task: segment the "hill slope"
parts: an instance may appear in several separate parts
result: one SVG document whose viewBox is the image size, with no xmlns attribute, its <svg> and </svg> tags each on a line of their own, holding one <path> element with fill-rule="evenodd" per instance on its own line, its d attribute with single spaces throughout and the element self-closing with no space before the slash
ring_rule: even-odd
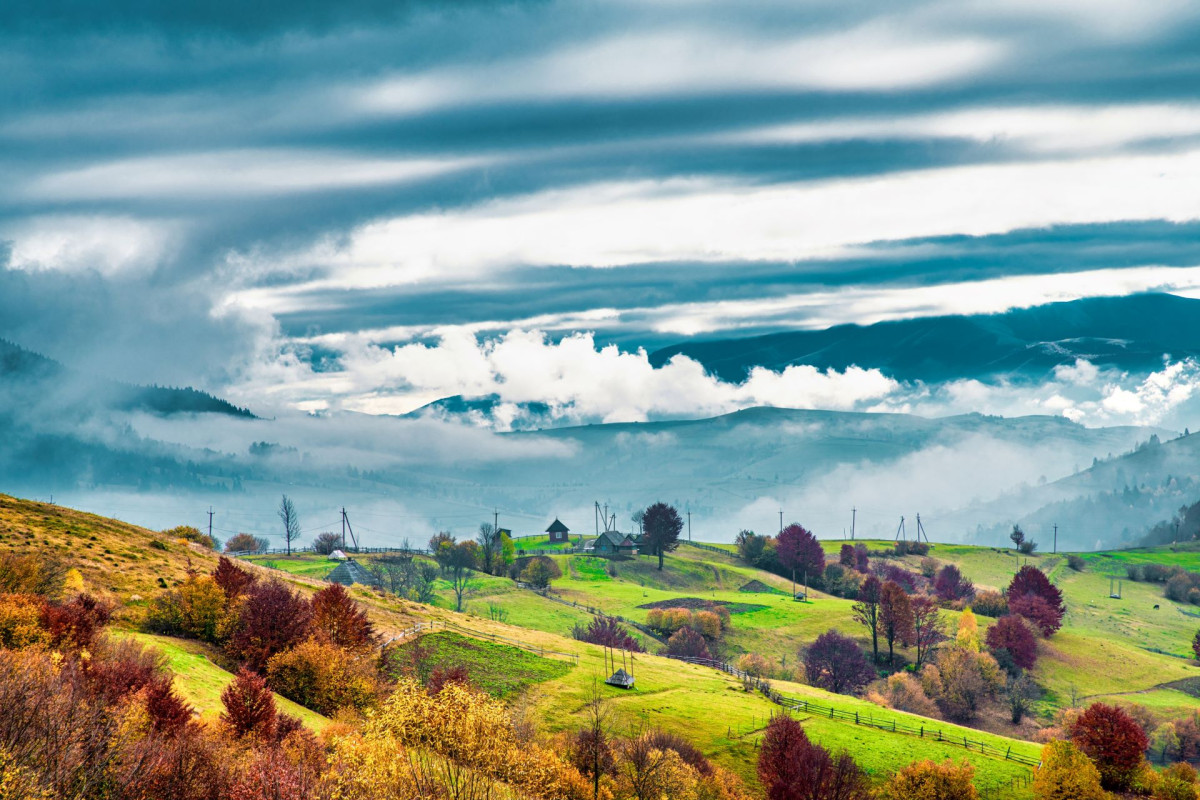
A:
<svg viewBox="0 0 1200 800">
<path fill-rule="evenodd" d="M 755 365 L 778 371 L 795 363 L 842 370 L 849 366 L 874 367 L 898 379 L 930 382 L 962 378 L 979 378 L 1002 374 L 1037 376 L 1080 358 L 1133 371 L 1157 369 L 1165 353 L 1177 358 L 1200 355 L 1200 301 L 1160 293 L 1122 297 L 1085 299 L 987 315 L 933 317 L 881 322 L 870 326 L 842 325 L 823 330 L 789 332 L 739 339 L 687 342 L 658 350 L 650 355 L 652 365 L 661 365 L 678 353 L 702 363 L 708 371 L 728 381 L 742 381 Z"/>
</svg>

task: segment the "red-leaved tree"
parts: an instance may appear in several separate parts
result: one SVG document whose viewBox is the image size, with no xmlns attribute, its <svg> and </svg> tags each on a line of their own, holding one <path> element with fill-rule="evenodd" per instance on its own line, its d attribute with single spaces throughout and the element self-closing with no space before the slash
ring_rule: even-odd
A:
<svg viewBox="0 0 1200 800">
<path fill-rule="evenodd" d="M 332 643 L 350 650 L 359 650 L 371 647 L 377 641 L 372 623 L 368 619 L 365 610 L 361 609 L 342 585 L 334 583 L 315 593 L 311 600 L 313 632 Z"/>
<path fill-rule="evenodd" d="M 877 676 L 875 671 L 856 642 L 833 629 L 819 636 L 801 655 L 809 682 L 813 685 L 836 693 L 851 694 L 858 692 Z"/>
<path fill-rule="evenodd" d="M 946 640 L 945 625 L 936 602 L 927 595 L 918 595 L 910 599 L 913 624 L 913 643 L 916 648 L 915 664 L 918 669 L 929 660 L 938 646 Z"/>
<path fill-rule="evenodd" d="M 940 599 L 950 602 L 971 597 L 975 594 L 975 588 L 971 581 L 965 578 L 955 564 L 947 564 L 938 571 L 934 579 L 934 589 Z"/>
<path fill-rule="evenodd" d="M 108 623 L 112 612 L 105 603 L 86 593 L 81 593 L 64 604 L 48 603 L 42 606 L 41 615 L 41 625 L 49 634 L 52 646 L 57 649 L 66 648 L 84 649 L 90 646 L 97 633 Z"/>
<path fill-rule="evenodd" d="M 643 652 L 643 647 L 615 618 L 604 615 L 600 615 L 593 618 L 587 626 L 576 624 L 572 632 L 573 638 L 594 644 L 622 649 L 634 652 Z"/>
<path fill-rule="evenodd" d="M 1061 593 L 1038 568 L 1028 565 L 1020 568 L 1010 583 L 1007 592 L 1008 605 L 1011 612 L 1025 617 L 1038 626 L 1044 636 L 1048 637 L 1060 628 L 1065 609 Z"/>
<path fill-rule="evenodd" d="M 1003 617 L 988 629 L 986 636 L 987 646 L 994 651 L 1002 649 L 1007 650 L 1015 664 L 1023 669 L 1032 669 L 1036 663 L 1037 653 L 1037 644 L 1035 636 L 1020 616 L 1008 615 Z"/>
<path fill-rule="evenodd" d="M 665 655 L 688 658 L 711 659 L 712 657 L 706 641 L 702 635 L 689 627 L 682 627 L 669 638 L 666 646 L 661 653 Z"/>
<path fill-rule="evenodd" d="M 779 562 L 784 569 L 792 571 L 794 575 L 806 575 L 810 578 L 822 575 L 825 568 L 824 551 L 818 539 L 809 531 L 797 523 L 792 523 L 782 530 L 776 540 L 776 552 Z"/>
<path fill-rule="evenodd" d="M 237 566 L 231 559 L 221 556 L 216 567 L 210 575 L 225 594 L 227 598 L 231 600 L 242 595 L 256 582 L 257 578 L 254 574 Z"/>
<path fill-rule="evenodd" d="M 312 612 L 309 602 L 277 579 L 254 585 L 248 593 L 239 614 L 235 629 L 226 644 L 226 651 L 232 658 L 258 672 L 264 672 L 271 657 L 293 646 L 305 638 L 309 631 Z"/>
<path fill-rule="evenodd" d="M 254 734 L 264 739 L 271 739 L 275 734 L 277 712 L 273 695 L 263 678 L 243 667 L 222 693 L 221 699 L 226 711 L 220 717 L 238 737 Z"/>
<path fill-rule="evenodd" d="M 852 607 L 853 618 L 867 628 L 871 634 L 874 662 L 878 663 L 879 607 L 882 590 L 882 584 L 876 576 L 869 574 L 859 587 L 857 601 Z"/>
<path fill-rule="evenodd" d="M 760 749 L 757 770 L 768 800 L 864 800 L 869 796 L 869 784 L 865 776 L 847 753 L 833 757 L 823 748 L 809 740 L 799 722 L 787 715 L 776 715 L 769 721 Z"/>
<path fill-rule="evenodd" d="M 855 553 L 855 549 L 853 545 L 847 543 L 841 546 L 839 554 L 839 563 L 844 567 L 850 569 L 854 569 L 856 565 Z"/>
<path fill-rule="evenodd" d="M 1100 772 L 1102 785 L 1108 790 L 1122 790 L 1128 787 L 1143 758 L 1148 742 L 1146 734 L 1138 723 L 1120 708 L 1100 703 L 1093 703 L 1069 727 L 1068 734 L 1073 743 L 1092 759 Z"/>
<path fill-rule="evenodd" d="M 888 644 L 890 665 L 894 666 L 894 646 L 896 642 L 906 645 L 914 639 L 913 614 L 907 593 L 900 585 L 892 581 L 884 583 L 880 594 L 879 615 L 879 626 Z"/>
</svg>

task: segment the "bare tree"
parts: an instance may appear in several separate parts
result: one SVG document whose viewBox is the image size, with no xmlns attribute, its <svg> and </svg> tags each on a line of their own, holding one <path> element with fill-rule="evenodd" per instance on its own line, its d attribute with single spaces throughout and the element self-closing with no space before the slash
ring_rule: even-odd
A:
<svg viewBox="0 0 1200 800">
<path fill-rule="evenodd" d="M 485 573 L 493 574 L 493 568 L 498 559 L 501 546 L 501 538 L 499 530 L 490 523 L 485 522 L 480 525 L 476 539 L 479 549 L 480 566 Z"/>
<path fill-rule="evenodd" d="M 287 552 L 289 556 L 292 542 L 299 539 L 301 534 L 298 514 L 292 500 L 284 493 L 277 513 L 283 524 Z"/>
</svg>

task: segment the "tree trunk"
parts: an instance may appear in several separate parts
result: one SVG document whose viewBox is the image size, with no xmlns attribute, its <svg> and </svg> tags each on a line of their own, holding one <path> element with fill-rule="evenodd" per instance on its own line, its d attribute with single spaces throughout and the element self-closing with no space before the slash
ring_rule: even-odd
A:
<svg viewBox="0 0 1200 800">
<path fill-rule="evenodd" d="M 658 559 L 658 570 L 661 571 L 663 570 L 664 558 L 664 549 L 660 546 L 657 551 Z"/>
</svg>

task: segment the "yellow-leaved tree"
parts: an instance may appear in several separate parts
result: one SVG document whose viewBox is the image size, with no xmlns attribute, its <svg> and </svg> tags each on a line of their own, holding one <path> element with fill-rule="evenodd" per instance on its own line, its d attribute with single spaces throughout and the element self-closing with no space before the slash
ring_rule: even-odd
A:
<svg viewBox="0 0 1200 800">
<path fill-rule="evenodd" d="M 1033 787 L 1036 800 L 1103 800 L 1108 794 L 1100 787 L 1100 776 L 1098 770 L 1089 758 L 1070 742 L 1062 740 L 1054 740 L 1044 746 L 1041 756 L 1042 764 L 1035 777 Z"/>
<path fill-rule="evenodd" d="M 956 766 L 951 760 L 939 764 L 926 760 L 909 764 L 894 775 L 881 789 L 880 800 L 977 800 L 977 793 L 973 784 L 974 768 L 968 761 Z"/>
<path fill-rule="evenodd" d="M 977 618 L 969 607 L 962 611 L 959 623 L 956 640 L 957 646 L 963 649 L 973 652 L 980 652 L 980 647 Z"/>
</svg>

